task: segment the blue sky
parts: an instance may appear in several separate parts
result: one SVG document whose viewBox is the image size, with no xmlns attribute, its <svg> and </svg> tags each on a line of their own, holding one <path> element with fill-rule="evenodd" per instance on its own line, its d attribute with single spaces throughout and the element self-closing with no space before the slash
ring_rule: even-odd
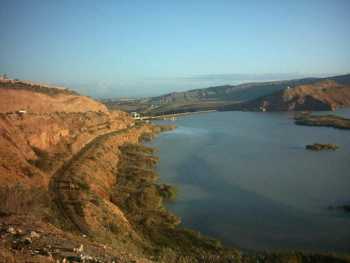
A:
<svg viewBox="0 0 350 263">
<path fill-rule="evenodd" d="M 107 97 L 155 95 L 175 90 L 184 90 L 214 85 L 238 83 L 244 81 L 293 78 L 295 77 L 350 73 L 350 1 L 345 0 L 241 1 L 180 1 L 131 1 L 99 1 L 1 0 L 0 17 L 1 26 L 0 43 L 0 72 L 16 78 L 66 85 L 89 95 Z"/>
</svg>

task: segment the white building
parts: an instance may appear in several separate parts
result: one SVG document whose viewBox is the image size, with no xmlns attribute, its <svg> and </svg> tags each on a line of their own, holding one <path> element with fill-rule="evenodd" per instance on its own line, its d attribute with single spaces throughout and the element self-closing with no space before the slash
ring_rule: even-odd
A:
<svg viewBox="0 0 350 263">
<path fill-rule="evenodd" d="M 23 109 L 21 109 L 17 111 L 18 114 L 23 115 L 27 113 L 27 111 Z"/>
<path fill-rule="evenodd" d="M 140 114 L 137 112 L 131 112 L 131 117 L 132 115 L 133 119 L 138 120 L 142 119 L 141 118 Z"/>
</svg>

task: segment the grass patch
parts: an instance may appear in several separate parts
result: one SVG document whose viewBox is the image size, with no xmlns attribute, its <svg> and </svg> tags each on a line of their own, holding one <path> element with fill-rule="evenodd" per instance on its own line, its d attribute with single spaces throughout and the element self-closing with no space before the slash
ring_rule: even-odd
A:
<svg viewBox="0 0 350 263">
<path fill-rule="evenodd" d="M 154 139 L 159 133 L 169 131 L 176 129 L 176 126 L 174 125 L 152 125 L 150 126 L 151 130 L 150 132 L 146 132 L 140 135 L 139 141 L 140 143 L 144 142 L 148 142 Z"/>
</svg>

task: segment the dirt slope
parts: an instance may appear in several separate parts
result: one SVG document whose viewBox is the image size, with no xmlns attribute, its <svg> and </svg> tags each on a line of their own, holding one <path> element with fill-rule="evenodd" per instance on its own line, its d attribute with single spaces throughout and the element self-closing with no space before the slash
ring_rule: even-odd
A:
<svg viewBox="0 0 350 263">
<path fill-rule="evenodd" d="M 0 262 L 27 262 L 30 257 L 31 262 L 54 262 L 58 259 L 69 258 L 76 259 L 91 258 L 90 262 L 148 262 L 130 254 L 126 250 L 114 252 L 103 244 L 91 243 L 91 239 L 81 238 L 81 232 L 72 234 L 76 229 L 66 229 L 72 226 L 81 226 L 80 221 L 85 221 L 84 217 L 72 208 L 72 202 L 80 203 L 80 199 L 74 197 L 84 194 L 85 175 L 90 174 L 91 194 L 104 197 L 108 213 L 112 213 L 116 222 L 120 219 L 126 221 L 118 208 L 108 203 L 108 191 L 113 181 L 107 170 L 102 168 L 106 165 L 110 169 L 115 169 L 115 159 L 108 161 L 108 155 L 111 154 L 117 158 L 116 151 L 106 153 L 105 160 L 100 160 L 98 171 L 96 161 L 84 158 L 89 154 L 89 158 L 94 157 L 99 145 L 110 137 L 124 132 L 122 139 L 116 139 L 115 147 L 126 141 L 136 140 L 139 133 L 128 132 L 134 125 L 133 119 L 127 114 L 119 111 L 108 112 L 104 105 L 70 91 L 15 82 L 7 81 L 1 83 L 0 94 L 1 108 L 0 121 L 0 237 L 2 241 L 0 245 Z M 20 109 L 26 109 L 27 113 L 12 113 Z M 84 251 L 75 251 L 81 246 L 85 246 Z M 81 191 L 74 191 L 74 184 L 78 186 Z M 102 211 L 98 220 L 104 222 Z M 89 166 L 83 166 L 90 161 L 94 162 Z M 34 231 L 39 234 L 30 234 Z"/>
<path fill-rule="evenodd" d="M 73 112 L 84 112 L 91 111 L 108 113 L 108 110 L 104 105 L 95 101 L 90 98 L 83 96 L 69 90 L 60 88 L 54 88 L 25 82 L 10 80 L 0 80 L 0 112 L 4 113 L 9 112 L 15 112 L 21 110 L 25 110 L 31 113 Z"/>
<path fill-rule="evenodd" d="M 22 116 L 17 114 L 0 114 L 0 174 L 1 172 L 0 182 L 15 183 L 22 180 L 35 184 L 39 183 L 44 184 L 48 183 L 50 172 L 67 158 L 76 152 L 93 138 L 104 133 L 116 130 L 123 129 L 132 124 L 132 120 L 125 113 L 117 112 L 109 114 L 93 112 L 79 113 L 64 113 L 36 114 L 26 114 Z M 48 172 L 48 176 L 44 176 L 43 172 Z"/>
</svg>

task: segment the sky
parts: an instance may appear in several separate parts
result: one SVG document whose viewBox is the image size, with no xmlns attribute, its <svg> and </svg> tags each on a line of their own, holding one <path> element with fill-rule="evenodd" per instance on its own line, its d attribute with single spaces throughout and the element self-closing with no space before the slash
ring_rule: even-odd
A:
<svg viewBox="0 0 350 263">
<path fill-rule="evenodd" d="M 284 0 L 209 1 L 175 0 L 171 1 L 133 0 L 120 1 L 60 0 L 0 0 L 0 73 L 6 73 L 9 77 L 67 86 L 84 94 L 96 97 L 127 97 L 159 95 L 164 93 L 225 84 L 236 84 L 241 82 L 298 78 L 306 76 L 323 76 L 350 73 L 350 0 Z"/>
</svg>

